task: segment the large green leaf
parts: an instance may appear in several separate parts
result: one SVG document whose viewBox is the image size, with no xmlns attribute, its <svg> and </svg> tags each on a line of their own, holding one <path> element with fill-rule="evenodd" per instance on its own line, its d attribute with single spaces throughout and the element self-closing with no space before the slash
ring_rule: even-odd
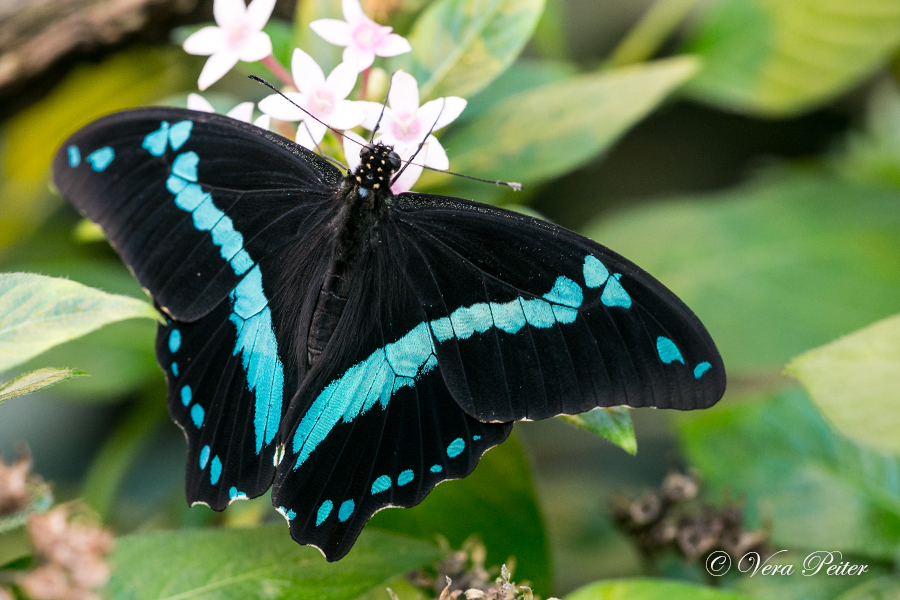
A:
<svg viewBox="0 0 900 600">
<path fill-rule="evenodd" d="M 852 178 L 900 188 L 900 85 L 892 78 L 886 78 L 874 87 L 870 95 L 866 113 L 866 126 L 864 130 L 850 134 L 845 152 L 835 161 L 842 173 Z"/>
<path fill-rule="evenodd" d="M 680 439 L 690 464 L 699 470 L 713 498 L 725 493 L 744 499 L 746 515 L 752 526 L 771 521 L 771 547 L 795 550 L 838 550 L 876 559 L 893 560 L 900 542 L 900 459 L 862 447 L 834 433 L 802 391 L 792 389 L 777 394 L 726 401 L 706 411 L 678 416 Z"/>
<path fill-rule="evenodd" d="M 775 370 L 794 356 L 896 312 L 900 298 L 900 193 L 849 183 L 829 176 L 799 175 L 770 178 L 728 192 L 668 201 L 626 212 L 588 227 L 584 233 L 632 260 L 666 284 L 688 304 L 704 322 L 718 346 L 730 372 L 745 370 Z"/>
<path fill-rule="evenodd" d="M 784 371 L 800 380 L 816 404 L 833 426 L 843 434 L 863 444 L 900 454 L 900 314 L 875 324 L 824 346 L 805 353 L 790 362 Z"/>
<path fill-rule="evenodd" d="M 582 165 L 609 147 L 628 129 L 654 109 L 672 90 L 689 78 L 696 68 L 696 62 L 688 58 L 677 58 L 607 71 L 600 71 L 557 81 L 508 98 L 446 137 L 444 141 L 453 171 L 484 178 L 517 181 L 529 185 L 562 175 Z M 456 183 L 453 189 L 464 197 L 475 197 L 482 201 L 492 188 L 483 184 Z M 423 187 L 446 184 L 450 176 L 443 174 L 427 174 L 421 179 Z"/>
<path fill-rule="evenodd" d="M 422 99 L 450 96 L 470 96 L 482 89 L 507 68 L 517 57 L 532 34 L 544 7 L 544 0 L 440 0 L 430 6 L 420 15 L 409 36 L 412 54 L 399 57 L 395 63 L 409 70 L 419 82 Z"/>
<path fill-rule="evenodd" d="M 58 206 L 59 198 L 48 193 L 47 184 L 51 159 L 64 140 L 78 128 L 101 116 L 114 111 L 146 104 L 194 84 L 190 68 L 196 62 L 178 48 L 140 49 L 119 53 L 98 65 L 83 65 L 77 68 L 46 97 L 8 121 L 0 134 L 3 150 L 0 172 L 0 252 L 15 240 L 30 232 Z"/>
<path fill-rule="evenodd" d="M 25 373 L 13 379 L 0 384 L 0 402 L 16 397 L 45 389 L 74 377 L 86 375 L 84 372 L 65 368 L 45 368 Z"/>
<path fill-rule="evenodd" d="M 373 516 L 369 526 L 429 539 L 439 534 L 445 537 L 455 548 L 472 535 L 479 535 L 488 552 L 487 561 L 489 565 L 500 565 L 510 556 L 516 557 L 516 576 L 518 580 L 530 580 L 537 590 L 549 590 L 552 582 L 549 550 L 527 460 L 522 448 L 517 439 L 513 436 L 504 443 L 488 452 L 481 460 L 473 474 L 463 480 L 446 482 L 440 485 L 418 506 L 403 510 L 387 509 Z"/>
<path fill-rule="evenodd" d="M 883 66 L 900 44 L 900 4 L 894 0 L 721 0 L 713 4 L 687 45 L 687 51 L 703 58 L 703 69 L 687 88 L 696 97 L 729 109 L 765 115 L 791 115 L 809 109 L 828 100 L 852 87 Z"/>
<path fill-rule="evenodd" d="M 583 587 L 565 596 L 563 600 L 747 600 L 748 597 L 733 592 L 689 583 L 652 579 L 624 579 L 593 583 Z"/>
<path fill-rule="evenodd" d="M 147 303 L 134 298 L 106 293 L 72 281 L 24 273 L 0 274 L 0 371 L 6 370 L 22 363 L 54 346 L 73 339 L 113 322 L 134 318 L 160 319 L 158 313 Z"/>
<path fill-rule="evenodd" d="M 328 564 L 317 549 L 297 545 L 290 537 L 286 525 L 250 529 L 186 530 L 156 534 L 127 536 L 118 539 L 113 557 L 113 578 L 109 586 L 112 599 L 140 600 L 185 598 L 221 600 L 257 598 L 303 600 L 348 600 L 357 598 L 395 576 L 420 567 L 438 558 L 441 554 L 435 547 L 424 542 L 378 532 L 364 531 L 349 555 L 336 564 Z"/>
</svg>

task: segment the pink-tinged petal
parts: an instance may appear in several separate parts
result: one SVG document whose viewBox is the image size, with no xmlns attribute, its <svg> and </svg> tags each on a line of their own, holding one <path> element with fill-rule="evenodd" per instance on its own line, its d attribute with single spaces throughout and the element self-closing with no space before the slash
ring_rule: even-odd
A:
<svg viewBox="0 0 900 600">
<path fill-rule="evenodd" d="M 238 27 L 243 24 L 245 20 L 246 6 L 243 0 L 214 0 L 213 11 L 215 20 L 217 24 L 223 27 Z"/>
<path fill-rule="evenodd" d="M 320 19 L 310 23 L 310 28 L 327 42 L 339 46 L 348 46 L 351 42 L 351 31 L 350 27 L 346 22 L 334 19 Z"/>
<path fill-rule="evenodd" d="M 367 21 L 371 21 L 364 12 L 360 4 L 359 0 L 342 0 L 342 12 L 345 19 L 348 23 L 352 25 L 356 23 Z"/>
<path fill-rule="evenodd" d="M 268 131 L 270 129 L 271 119 L 270 115 L 263 114 L 254 121 L 253 124 L 255 126 Z"/>
<path fill-rule="evenodd" d="M 410 164 L 403 172 L 400 177 L 395 180 L 391 186 L 391 190 L 395 195 L 409 191 L 422 174 L 423 167 L 419 165 L 422 157 L 420 152 L 415 161 L 417 164 Z M 405 159 L 403 164 L 405 165 Z"/>
<path fill-rule="evenodd" d="M 332 112 L 325 121 L 329 126 L 342 130 L 349 129 L 361 124 L 365 117 L 363 112 L 356 102 L 344 100 L 336 103 Z"/>
<path fill-rule="evenodd" d="M 356 83 L 358 76 L 358 72 L 350 65 L 341 63 L 330 73 L 325 82 L 325 86 L 330 89 L 336 100 L 341 100 L 346 98 L 352 91 Z"/>
<path fill-rule="evenodd" d="M 345 48 L 342 56 L 343 62 L 349 64 L 359 72 L 362 72 L 373 64 L 375 57 L 374 51 L 367 49 L 361 48 L 352 43 Z"/>
<path fill-rule="evenodd" d="M 423 165 L 434 169 L 445 170 L 449 169 L 449 161 L 446 152 L 438 140 L 433 136 L 429 136 L 424 147 L 420 155 L 425 154 Z"/>
<path fill-rule="evenodd" d="M 427 102 L 419 108 L 417 114 L 422 123 L 427 128 L 431 128 L 434 123 L 434 131 L 441 129 L 456 119 L 467 106 L 467 101 L 459 97 L 446 97 Z"/>
<path fill-rule="evenodd" d="M 391 33 L 381 39 L 374 49 L 376 55 L 383 57 L 391 57 L 406 53 L 411 51 L 411 46 L 407 39 L 397 34 Z"/>
<path fill-rule="evenodd" d="M 259 31 L 251 34 L 243 40 L 238 51 L 240 60 L 247 62 L 255 62 L 263 59 L 272 54 L 272 46 L 270 37 L 265 32 Z"/>
<path fill-rule="evenodd" d="M 368 142 L 359 135 L 351 131 L 344 132 L 343 145 L 346 163 L 352 172 L 361 164 L 360 153 L 362 149 Z"/>
<path fill-rule="evenodd" d="M 246 9 L 245 21 L 247 25 L 258 31 L 262 30 L 271 16 L 277 0 L 252 0 Z"/>
<path fill-rule="evenodd" d="M 418 85 L 414 77 L 402 70 L 398 70 L 393 76 L 390 89 L 389 98 L 389 104 L 393 112 L 399 116 L 413 114 L 419 109 L 419 96 Z"/>
<path fill-rule="evenodd" d="M 252 119 L 252 117 L 254 106 L 253 102 L 244 102 L 239 104 L 226 113 L 226 116 L 249 124 Z"/>
<path fill-rule="evenodd" d="M 315 151 L 317 146 L 322 140 L 327 130 L 327 127 L 311 119 L 309 119 L 300 123 L 296 138 L 297 143 L 311 150 Z"/>
<path fill-rule="evenodd" d="M 224 29 L 214 26 L 207 26 L 197 31 L 187 38 L 183 44 L 183 48 L 188 54 L 206 56 L 214 54 L 225 46 L 227 39 L 227 33 Z"/>
<path fill-rule="evenodd" d="M 222 77 L 236 65 L 239 59 L 236 53 L 227 51 L 221 51 L 212 55 L 205 64 L 198 79 L 198 86 L 201 91 L 206 89 Z"/>
<path fill-rule="evenodd" d="M 289 101 L 277 94 L 273 94 L 261 100 L 258 104 L 260 110 L 264 113 L 278 120 L 291 122 L 300 120 L 306 117 L 306 113 L 289 102 Z M 306 100 L 305 95 L 289 92 L 285 94 L 291 101 L 303 106 Z"/>
<path fill-rule="evenodd" d="M 371 132 L 381 116 L 381 123 L 378 131 L 383 131 L 387 122 L 391 118 L 392 112 L 390 107 L 385 107 L 382 103 L 363 101 L 357 102 L 364 114 L 366 119 L 360 124 Z M 384 116 L 382 117 L 382 110 L 384 110 Z"/>
<path fill-rule="evenodd" d="M 296 87 L 302 92 L 310 93 L 325 85 L 325 80 L 324 74 L 321 68 L 312 57 L 297 47 L 294 51 L 291 64 L 292 74 Z"/>
<path fill-rule="evenodd" d="M 194 93 L 190 93 L 187 98 L 187 107 L 189 110 L 193 110 L 201 112 L 214 113 L 215 111 L 214 107 L 205 98 L 198 94 Z"/>
</svg>

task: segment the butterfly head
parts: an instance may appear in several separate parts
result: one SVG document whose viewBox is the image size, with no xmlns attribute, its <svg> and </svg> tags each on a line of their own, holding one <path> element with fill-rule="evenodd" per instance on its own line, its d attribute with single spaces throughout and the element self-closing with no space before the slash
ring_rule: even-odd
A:
<svg viewBox="0 0 900 600">
<path fill-rule="evenodd" d="M 360 153 L 360 164 L 350 177 L 355 181 L 360 190 L 368 190 L 377 192 L 381 190 L 389 191 L 391 179 L 400 168 L 402 162 L 400 157 L 391 147 L 381 143 L 370 144 L 363 147 Z"/>
</svg>

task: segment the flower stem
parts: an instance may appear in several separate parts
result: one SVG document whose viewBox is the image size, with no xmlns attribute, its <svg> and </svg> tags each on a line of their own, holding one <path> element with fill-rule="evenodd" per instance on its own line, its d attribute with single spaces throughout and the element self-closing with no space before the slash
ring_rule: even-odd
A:
<svg viewBox="0 0 900 600">
<path fill-rule="evenodd" d="M 607 66 L 614 67 L 640 62 L 649 58 L 656 52 L 661 44 L 666 41 L 681 24 L 689 12 L 697 5 L 697 0 L 656 0 L 634 28 L 627 35 L 612 52 L 607 62 Z"/>
<path fill-rule="evenodd" d="M 360 100 L 367 100 L 367 90 L 369 79 L 369 77 L 372 67 L 370 66 L 363 71 L 362 75 L 360 91 Z"/>
<path fill-rule="evenodd" d="M 285 85 L 294 85 L 291 74 L 271 55 L 270 55 L 260 61 Z"/>
</svg>

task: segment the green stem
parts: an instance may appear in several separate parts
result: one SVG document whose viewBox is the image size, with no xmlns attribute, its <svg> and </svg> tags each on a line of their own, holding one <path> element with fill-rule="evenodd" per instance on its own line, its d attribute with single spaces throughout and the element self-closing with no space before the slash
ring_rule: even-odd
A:
<svg viewBox="0 0 900 600">
<path fill-rule="evenodd" d="M 625 37 L 612 52 L 606 66 L 614 67 L 641 62 L 653 56 L 661 44 L 667 40 L 681 23 L 698 0 L 656 0 L 633 29 Z"/>
</svg>

